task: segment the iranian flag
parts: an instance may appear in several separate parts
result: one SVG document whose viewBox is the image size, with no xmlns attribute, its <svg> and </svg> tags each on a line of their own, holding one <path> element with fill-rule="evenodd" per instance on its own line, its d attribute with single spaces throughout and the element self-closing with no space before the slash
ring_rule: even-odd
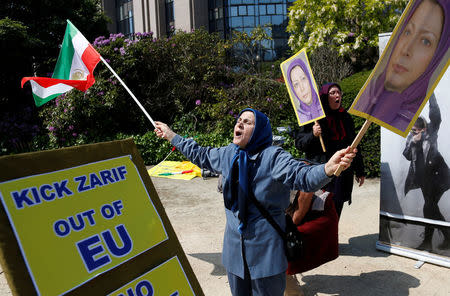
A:
<svg viewBox="0 0 450 296">
<path fill-rule="evenodd" d="M 21 82 L 22 88 L 25 82 L 30 81 L 35 102 L 38 107 L 73 88 L 83 91 L 85 91 L 95 83 L 93 72 L 100 59 L 100 55 L 87 40 L 68 19 L 64 38 L 59 56 L 53 73 L 52 78 L 38 77 L 24 77 Z"/>
</svg>

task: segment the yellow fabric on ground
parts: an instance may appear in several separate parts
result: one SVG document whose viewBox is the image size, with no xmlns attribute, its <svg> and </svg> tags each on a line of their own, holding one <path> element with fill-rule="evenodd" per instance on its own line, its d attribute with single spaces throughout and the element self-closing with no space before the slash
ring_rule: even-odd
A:
<svg viewBox="0 0 450 296">
<path fill-rule="evenodd" d="M 201 170 L 199 167 L 188 161 L 163 161 L 155 166 L 148 170 L 149 175 L 152 177 L 160 177 L 172 179 L 177 179 L 190 180 L 197 176 L 201 176 Z M 193 170 L 193 172 L 189 173 L 182 174 L 168 175 L 159 175 L 166 173 L 175 173 L 184 171 Z"/>
</svg>

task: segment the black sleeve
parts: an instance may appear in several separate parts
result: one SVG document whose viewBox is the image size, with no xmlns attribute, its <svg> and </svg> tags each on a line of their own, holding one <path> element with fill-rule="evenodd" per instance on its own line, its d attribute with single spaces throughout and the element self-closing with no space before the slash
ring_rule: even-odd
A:
<svg viewBox="0 0 450 296">
<path fill-rule="evenodd" d="M 359 177 L 365 176 L 364 164 L 362 155 L 361 150 L 361 148 L 358 148 L 358 151 L 353 162 L 354 162 L 354 168 L 356 176 Z"/>
<path fill-rule="evenodd" d="M 413 136 L 411 132 L 410 132 L 406 140 L 406 144 L 402 154 L 407 160 L 411 161 L 412 157 L 411 149 L 411 145 L 413 144 L 412 138 Z"/>
<path fill-rule="evenodd" d="M 437 133 L 438 130 L 441 123 L 441 116 L 439 107 L 435 96 L 433 92 L 429 100 L 429 114 L 430 122 L 428 127 L 428 131 L 430 134 Z"/>
<path fill-rule="evenodd" d="M 362 153 L 362 148 L 359 144 L 357 148 L 359 150 L 358 151 L 353 161 L 353 165 L 356 176 L 359 177 L 365 176 L 364 163 Z M 346 132 L 348 133 L 349 137 L 348 136 L 349 141 L 348 145 L 350 146 L 356 137 L 356 133 L 354 125 L 354 122 L 351 116 L 347 112 L 346 128 L 347 126 Z"/>
<path fill-rule="evenodd" d="M 307 154 L 310 154 L 318 150 L 317 149 L 318 145 L 320 145 L 319 138 L 314 136 L 313 133 L 312 128 L 312 124 L 307 124 L 309 125 L 301 126 L 294 134 L 294 138 L 295 146 L 299 151 L 303 151 Z"/>
</svg>

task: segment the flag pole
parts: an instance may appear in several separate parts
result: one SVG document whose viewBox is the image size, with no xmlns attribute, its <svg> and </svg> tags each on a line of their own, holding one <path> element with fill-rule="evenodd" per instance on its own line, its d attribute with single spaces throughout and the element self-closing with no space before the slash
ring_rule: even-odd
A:
<svg viewBox="0 0 450 296">
<path fill-rule="evenodd" d="M 134 95 L 131 91 L 122 80 L 118 75 L 105 60 L 101 55 L 100 58 L 101 60 L 107 67 L 115 76 L 127 91 L 147 117 L 155 128 L 156 128 L 155 122 L 153 120 L 147 112 L 142 105 Z"/>
<path fill-rule="evenodd" d="M 325 154 L 326 150 L 323 139 L 322 134 L 319 134 L 319 137 L 322 149 Z M 317 119 L 316 121 L 315 119 L 315 123 L 318 123 Z"/>
</svg>

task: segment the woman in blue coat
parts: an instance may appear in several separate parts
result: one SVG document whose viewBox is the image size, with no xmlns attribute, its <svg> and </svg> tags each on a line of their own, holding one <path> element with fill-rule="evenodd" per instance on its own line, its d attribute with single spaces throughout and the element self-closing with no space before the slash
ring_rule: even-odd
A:
<svg viewBox="0 0 450 296">
<path fill-rule="evenodd" d="M 347 169 L 356 153 L 349 148 L 339 151 L 325 164 L 310 166 L 296 160 L 280 147 L 272 146 L 272 132 L 270 122 L 266 115 L 256 110 L 248 108 L 241 111 L 234 129 L 233 143 L 221 148 L 201 147 L 193 139 L 185 139 L 176 134 L 164 123 L 156 122 L 156 136 L 167 139 L 191 161 L 200 167 L 224 175 L 223 192 L 226 216 L 226 226 L 223 245 L 222 260 L 227 271 L 232 295 L 261 295 L 282 296 L 285 288 L 287 263 L 282 239 L 273 227 L 261 214 L 248 197 L 251 193 L 264 206 L 281 227 L 285 228 L 284 210 L 289 204 L 290 190 L 315 191 L 321 188 L 331 180 L 334 172 L 340 164 Z"/>
</svg>

